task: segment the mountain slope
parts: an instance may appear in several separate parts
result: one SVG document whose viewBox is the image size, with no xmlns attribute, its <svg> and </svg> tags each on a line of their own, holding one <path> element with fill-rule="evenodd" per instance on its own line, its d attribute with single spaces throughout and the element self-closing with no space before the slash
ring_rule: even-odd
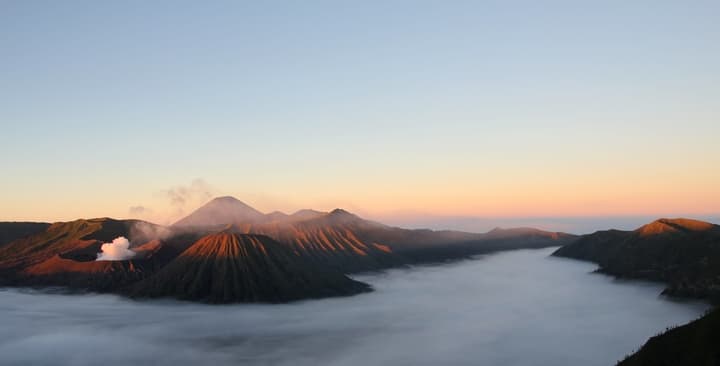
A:
<svg viewBox="0 0 720 366">
<path fill-rule="evenodd" d="M 149 223 L 137 220 L 117 220 L 105 218 L 55 223 L 49 226 L 45 231 L 20 239 L 0 248 L 0 285 L 27 286 L 60 286 L 97 291 L 112 291 L 141 278 L 161 260 L 173 255 L 172 247 L 163 248 L 151 239 L 160 231 L 160 227 Z M 125 236 L 137 243 L 147 243 L 132 261 L 116 261 L 96 262 L 95 260 L 102 244 L 120 236 Z"/>
<path fill-rule="evenodd" d="M 665 282 L 668 286 L 664 293 L 676 295 L 720 300 L 720 226 L 700 221 L 685 219 L 661 219 L 631 231 L 602 231 L 580 237 L 576 242 L 558 249 L 553 255 L 592 261 L 598 263 L 601 271 L 616 276 L 647 279 Z"/>
<path fill-rule="evenodd" d="M 111 241 L 120 236 L 129 237 L 141 243 L 150 240 L 155 228 L 159 228 L 159 226 L 139 220 L 117 220 L 106 218 L 98 218 L 96 219 L 82 219 L 69 222 L 61 222 L 52 224 L 44 231 L 16 240 L 11 243 L 0 248 L 0 268 L 25 267 L 36 264 L 59 254 L 65 254 L 75 257 L 80 260 L 94 260 L 102 243 Z"/>
<path fill-rule="evenodd" d="M 79 261 L 56 255 L 49 259 L 23 270 L 21 284 L 25 286 L 60 286 L 68 288 L 101 292 L 111 292 L 142 279 L 150 273 L 146 267 L 146 261 L 140 260 L 110 261 Z"/>
<path fill-rule="evenodd" d="M 281 302 L 309 298 L 349 295 L 369 291 L 369 286 L 351 279 L 336 270 L 321 267 L 293 253 L 288 247 L 265 236 L 237 234 L 227 230 L 222 232 L 209 235 L 200 239 L 152 277 L 140 282 L 132 289 L 131 294 L 138 297 L 173 297 L 185 300 L 204 301 L 214 303 L 243 302 Z"/>
<path fill-rule="evenodd" d="M 704 366 L 715 366 L 720 365 L 720 309 L 715 309 L 704 316 L 688 324 L 671 329 L 660 335 L 651 338 L 639 351 L 620 362 L 617 366 L 670 366 L 681 365 Z"/>
</svg>

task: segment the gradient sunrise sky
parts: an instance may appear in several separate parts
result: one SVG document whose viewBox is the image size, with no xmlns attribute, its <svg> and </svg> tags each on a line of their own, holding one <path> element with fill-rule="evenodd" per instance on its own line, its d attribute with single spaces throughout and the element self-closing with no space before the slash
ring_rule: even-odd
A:
<svg viewBox="0 0 720 366">
<path fill-rule="evenodd" d="M 1 159 L 0 220 L 66 220 L 82 217 L 113 216 L 169 221 L 213 195 L 233 195 L 264 211 L 343 207 L 367 216 L 389 219 L 415 215 L 512 218 L 539 217 L 709 216 L 720 213 L 720 2 L 716 1 L 291 1 L 284 2 L 72 1 L 0 1 L 0 147 Z"/>
</svg>

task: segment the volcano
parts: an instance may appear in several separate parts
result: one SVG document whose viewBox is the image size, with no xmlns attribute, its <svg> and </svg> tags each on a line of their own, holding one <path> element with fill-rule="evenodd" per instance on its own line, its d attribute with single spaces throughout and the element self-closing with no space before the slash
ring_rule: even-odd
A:
<svg viewBox="0 0 720 366">
<path fill-rule="evenodd" d="M 266 236 L 239 234 L 229 229 L 222 232 L 211 234 L 200 239 L 156 274 L 137 284 L 130 294 L 137 297 L 166 297 L 214 303 L 247 302 L 283 302 L 301 299 L 350 295 L 368 291 L 370 287 L 363 283 L 353 280 L 336 270 L 320 267 L 295 253 L 286 245 L 277 242 Z"/>
<path fill-rule="evenodd" d="M 227 224 L 237 224 L 262 221 L 265 217 L 264 214 L 235 198 L 228 196 L 223 197 L 217 197 L 196 210 L 189 215 L 173 224 L 174 227 L 204 227 Z"/>
<path fill-rule="evenodd" d="M 160 230 L 161 226 L 138 220 L 118 220 L 107 218 L 96 218 L 94 219 L 83 219 L 67 222 L 60 222 L 50 225 L 43 231 L 19 239 L 0 247 L 0 268 L 19 267 L 27 267 L 47 260 L 58 254 L 80 261 L 86 261 L 95 260 L 102 244 L 111 241 L 120 236 L 130 237 L 133 242 L 143 243 L 153 239 L 153 232 Z"/>
<path fill-rule="evenodd" d="M 171 246 L 164 246 L 152 235 L 162 227 L 139 220 L 117 220 L 106 218 L 97 218 L 54 223 L 43 231 L 16 240 L 0 248 L 0 284 L 5 285 L 34 286 L 58 286 L 104 292 L 108 291 L 112 292 L 138 280 L 149 274 L 159 261 L 155 260 L 174 256 Z M 131 237 L 138 245 L 138 260 L 128 261 L 111 261 L 99 262 L 95 261 L 103 243 L 111 241 L 120 236 Z"/>
</svg>

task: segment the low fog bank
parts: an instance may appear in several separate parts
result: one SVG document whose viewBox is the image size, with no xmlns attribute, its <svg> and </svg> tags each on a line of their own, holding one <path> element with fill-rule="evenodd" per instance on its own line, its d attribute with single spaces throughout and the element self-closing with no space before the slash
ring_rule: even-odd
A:
<svg viewBox="0 0 720 366">
<path fill-rule="evenodd" d="M 0 353 L 3 365 L 124 365 L 134 363 L 164 365 L 226 364 L 257 365 L 495 365 L 611 365 L 665 327 L 686 322 L 700 315 L 708 307 L 702 303 L 668 301 L 658 297 L 662 287 L 656 284 L 617 281 L 605 276 L 589 273 L 595 266 L 571 260 L 547 257 L 553 249 L 504 252 L 446 265 L 416 267 L 356 277 L 373 285 L 377 291 L 359 296 L 279 305 L 244 305 L 212 306 L 168 301 L 152 302 L 135 302 L 111 295 L 52 295 L 28 290 L 0 289 Z"/>
</svg>

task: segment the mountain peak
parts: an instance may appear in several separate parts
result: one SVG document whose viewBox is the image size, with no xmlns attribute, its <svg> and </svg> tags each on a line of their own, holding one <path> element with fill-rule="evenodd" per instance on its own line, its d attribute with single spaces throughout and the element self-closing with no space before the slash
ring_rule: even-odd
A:
<svg viewBox="0 0 720 366">
<path fill-rule="evenodd" d="M 272 222 L 276 221 L 280 221 L 288 219 L 289 217 L 290 216 L 285 213 L 280 211 L 274 211 L 270 213 L 265 215 L 266 220 Z"/>
<path fill-rule="evenodd" d="M 340 208 L 336 208 L 329 213 L 330 215 L 339 216 L 352 216 L 354 217 L 355 215 L 345 210 Z"/>
<path fill-rule="evenodd" d="M 337 222 L 348 222 L 358 220 L 362 220 L 358 216 L 340 208 L 336 208 L 327 214 L 326 217 L 331 220 Z"/>
<path fill-rule="evenodd" d="M 229 203 L 237 203 L 241 204 L 246 205 L 245 203 L 235 197 L 231 196 L 219 196 L 214 198 L 210 201 L 208 203 L 216 202 Z"/>
<path fill-rule="evenodd" d="M 264 216 L 262 213 L 234 197 L 230 196 L 221 196 L 213 199 L 184 218 L 175 223 L 174 226 L 213 226 L 229 224 L 237 224 L 260 221 Z"/>
<path fill-rule="evenodd" d="M 717 226 L 707 222 L 697 220 L 682 218 L 676 218 L 672 219 L 666 218 L 661 218 L 641 227 L 636 230 L 641 236 L 646 236 L 669 233 L 686 232 L 703 231 L 712 229 Z"/>
</svg>

